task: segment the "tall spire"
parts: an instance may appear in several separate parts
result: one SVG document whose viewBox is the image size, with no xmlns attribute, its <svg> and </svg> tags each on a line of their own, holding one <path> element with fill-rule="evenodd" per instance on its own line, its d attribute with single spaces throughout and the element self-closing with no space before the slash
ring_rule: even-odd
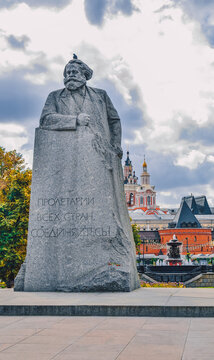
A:
<svg viewBox="0 0 214 360">
<path fill-rule="evenodd" d="M 147 164 L 145 159 L 145 155 L 144 154 L 144 159 L 143 168 L 143 172 L 147 172 Z"/>
<path fill-rule="evenodd" d="M 131 162 L 129 156 L 129 151 L 127 151 L 127 159 L 125 161 L 125 166 L 130 166 L 131 164 Z"/>
<path fill-rule="evenodd" d="M 142 174 L 141 175 L 141 185 L 150 185 L 150 175 L 147 171 L 147 164 L 145 159 L 145 155 L 144 154 L 143 170 Z"/>
</svg>

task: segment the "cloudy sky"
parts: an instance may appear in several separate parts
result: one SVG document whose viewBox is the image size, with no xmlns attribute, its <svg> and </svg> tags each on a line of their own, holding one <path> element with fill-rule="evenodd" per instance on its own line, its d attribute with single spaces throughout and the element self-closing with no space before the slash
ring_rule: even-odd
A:
<svg viewBox="0 0 214 360">
<path fill-rule="evenodd" d="M 129 148 L 130 156 L 138 176 L 140 176 L 145 153 L 152 182 L 156 187 L 159 206 L 178 206 L 181 197 L 190 194 L 207 196 L 210 205 L 214 206 L 214 0 L 44 0 L 0 0 L 0 145 L 8 150 L 15 149 L 23 154 L 27 162 L 31 166 L 33 149 L 34 129 L 38 126 L 40 114 L 46 98 L 50 91 L 63 87 L 62 73 L 65 64 L 75 53 L 94 70 L 94 76 L 88 85 L 106 89 L 120 115 L 123 129 L 123 144 L 124 154 Z"/>
</svg>

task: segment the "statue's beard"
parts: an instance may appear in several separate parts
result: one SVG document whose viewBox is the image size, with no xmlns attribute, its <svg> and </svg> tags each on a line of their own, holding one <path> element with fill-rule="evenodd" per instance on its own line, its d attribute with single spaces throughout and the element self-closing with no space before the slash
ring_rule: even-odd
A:
<svg viewBox="0 0 214 360">
<path fill-rule="evenodd" d="M 65 87 L 69 90 L 75 90 L 85 85 L 86 84 L 86 80 L 85 77 L 71 77 L 73 78 L 66 77 L 68 78 L 64 78 L 64 83 Z"/>
</svg>

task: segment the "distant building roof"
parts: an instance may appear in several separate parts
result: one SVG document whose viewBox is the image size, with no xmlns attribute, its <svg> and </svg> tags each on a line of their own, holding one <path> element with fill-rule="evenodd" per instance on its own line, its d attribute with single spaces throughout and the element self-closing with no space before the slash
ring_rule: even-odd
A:
<svg viewBox="0 0 214 360">
<path fill-rule="evenodd" d="M 184 199 L 194 215 L 208 215 L 212 213 L 207 201 L 206 196 L 202 195 L 202 196 L 195 197 L 193 195 L 187 196 L 186 196 L 182 198 L 183 201 Z"/>
<path fill-rule="evenodd" d="M 172 227 L 179 228 L 201 228 L 201 226 L 199 222 L 192 212 L 185 199 L 183 198 L 179 209 L 174 218 L 173 222 L 169 224 L 169 227 L 174 228 Z"/>
<path fill-rule="evenodd" d="M 199 213 L 198 209 L 194 196 L 192 195 L 190 196 L 186 196 L 182 198 L 183 201 L 184 199 L 194 215 L 200 214 Z"/>
<path fill-rule="evenodd" d="M 198 214 L 203 215 L 205 215 L 212 214 L 212 213 L 207 201 L 206 196 L 197 196 L 199 197 L 195 197 L 195 201 L 198 208 Z"/>
<path fill-rule="evenodd" d="M 129 214 L 132 220 L 135 221 L 142 220 L 140 221 L 153 220 L 164 220 L 169 221 L 174 219 L 174 215 L 168 214 L 163 211 L 159 209 L 160 210 L 153 209 L 144 211 L 141 209 L 132 209 L 134 210 L 129 209 Z"/>
</svg>

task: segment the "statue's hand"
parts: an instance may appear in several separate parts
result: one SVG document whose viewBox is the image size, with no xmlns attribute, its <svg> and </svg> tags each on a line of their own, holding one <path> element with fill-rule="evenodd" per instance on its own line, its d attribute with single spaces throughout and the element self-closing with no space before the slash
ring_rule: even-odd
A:
<svg viewBox="0 0 214 360">
<path fill-rule="evenodd" d="M 113 145 L 114 148 L 116 153 L 121 160 L 123 156 L 123 151 L 121 147 L 117 145 Z"/>
<path fill-rule="evenodd" d="M 89 122 L 90 118 L 90 116 L 88 114 L 84 113 L 80 113 L 77 118 L 77 124 L 81 126 L 87 126 Z"/>
</svg>

